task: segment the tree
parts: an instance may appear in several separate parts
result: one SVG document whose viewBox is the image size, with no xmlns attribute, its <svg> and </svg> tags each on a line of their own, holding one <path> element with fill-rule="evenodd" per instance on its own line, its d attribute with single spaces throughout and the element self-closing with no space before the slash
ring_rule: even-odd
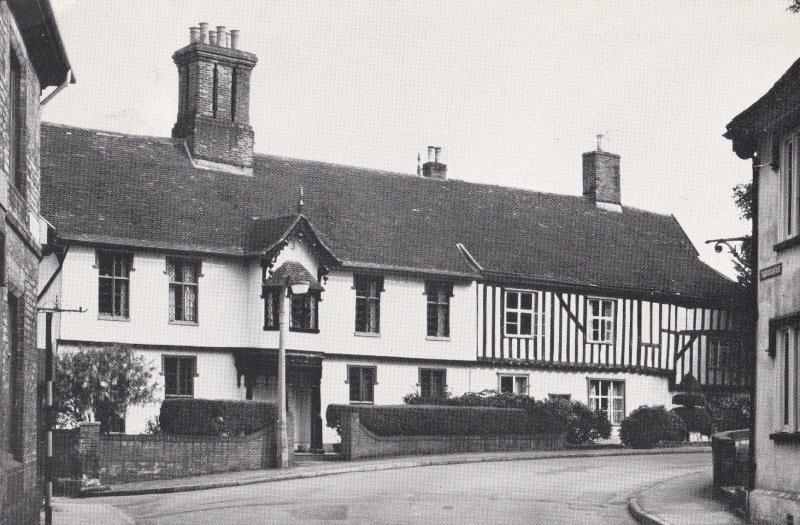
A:
<svg viewBox="0 0 800 525">
<path fill-rule="evenodd" d="M 81 348 L 76 351 L 63 352 L 58 355 L 54 397 L 57 420 L 60 426 L 71 426 L 81 421 L 95 420 L 101 423 L 100 432 L 110 432 L 113 421 L 124 418 L 128 406 L 154 401 L 154 396 L 157 386 L 152 380 L 154 368 L 148 368 L 143 356 L 136 356 L 128 345 L 114 344 L 104 348 L 87 349 Z"/>
<path fill-rule="evenodd" d="M 755 271 L 756 265 L 755 252 L 751 234 L 742 241 L 740 247 L 731 247 L 731 253 L 737 275 L 738 282 L 750 292 L 754 291 L 755 283 Z M 736 205 L 739 209 L 741 218 L 748 221 L 752 221 L 755 213 L 755 201 L 754 188 L 752 182 L 738 184 L 733 189 L 734 198 Z M 796 0 L 798 4 L 800 7 L 800 0 Z"/>
<path fill-rule="evenodd" d="M 795 13 L 799 13 L 800 11 L 800 0 L 791 0 L 791 4 L 789 5 L 787 9 Z"/>
</svg>

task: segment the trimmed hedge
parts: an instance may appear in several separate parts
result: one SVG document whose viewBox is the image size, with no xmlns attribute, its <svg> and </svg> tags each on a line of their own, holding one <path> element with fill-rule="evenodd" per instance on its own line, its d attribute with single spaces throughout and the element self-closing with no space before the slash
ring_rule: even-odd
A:
<svg viewBox="0 0 800 525">
<path fill-rule="evenodd" d="M 164 399 L 161 405 L 159 420 L 161 430 L 168 434 L 197 435 L 223 435 L 232 436 L 252 433 L 272 425 L 277 420 L 277 406 L 273 403 L 257 401 L 192 399 Z"/>
<path fill-rule="evenodd" d="M 664 406 L 641 406 L 635 410 L 626 418 L 622 421 L 619 433 L 622 443 L 635 448 L 650 448 L 662 441 L 684 441 L 688 435 L 686 425 L 680 417 L 667 411 Z"/>
<path fill-rule="evenodd" d="M 329 405 L 326 411 L 326 421 L 328 426 L 341 432 L 342 417 L 351 412 L 358 411 L 362 426 L 379 436 L 429 435 L 505 435 L 530 433 L 528 418 L 523 410 L 491 407 L 461 407 L 434 405 Z"/>
<path fill-rule="evenodd" d="M 672 400 L 673 404 L 690 408 L 695 407 L 701 407 L 705 405 L 706 399 L 702 393 L 688 392 L 680 393 L 673 396 Z"/>
<path fill-rule="evenodd" d="M 725 395 L 709 396 L 707 405 L 712 415 L 716 432 L 744 429 L 749 428 L 750 424 L 750 412 L 751 408 L 750 395 L 746 393 Z"/>
<path fill-rule="evenodd" d="M 698 432 L 703 435 L 708 436 L 714 433 L 714 422 L 710 411 L 704 407 L 688 407 L 685 406 L 672 409 L 671 412 L 677 415 L 683 420 L 686 425 L 688 432 Z"/>
</svg>

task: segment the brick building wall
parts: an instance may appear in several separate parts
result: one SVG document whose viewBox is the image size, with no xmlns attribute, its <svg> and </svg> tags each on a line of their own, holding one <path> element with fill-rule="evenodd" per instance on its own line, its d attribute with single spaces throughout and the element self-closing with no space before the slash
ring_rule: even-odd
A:
<svg viewBox="0 0 800 525">
<path fill-rule="evenodd" d="M 38 523 L 41 504 L 38 470 L 38 374 L 36 340 L 36 297 L 40 249 L 38 243 L 39 185 L 40 178 L 39 163 L 40 85 L 33 67 L 28 59 L 25 47 L 14 18 L 5 2 L 0 2 L 0 160 L 0 218 L 2 222 L 4 269 L 0 291 L 0 340 L 3 350 L 0 354 L 0 446 L 0 523 Z M 11 90 L 11 53 L 15 54 L 20 69 L 19 109 L 21 115 L 19 161 L 21 173 L 20 184 L 15 184 L 15 178 L 11 171 L 10 151 L 11 135 L 9 131 Z M 12 334 L 8 299 L 10 295 L 16 297 L 18 315 L 16 328 Z M 13 335 L 18 339 L 17 351 L 11 348 Z"/>
</svg>

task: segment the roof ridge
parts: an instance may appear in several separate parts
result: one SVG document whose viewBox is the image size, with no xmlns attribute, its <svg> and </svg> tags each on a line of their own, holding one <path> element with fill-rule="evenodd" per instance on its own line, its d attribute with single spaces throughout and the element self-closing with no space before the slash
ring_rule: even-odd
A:
<svg viewBox="0 0 800 525">
<path fill-rule="evenodd" d="M 155 140 L 170 144 L 179 144 L 182 140 L 169 137 L 139 134 L 111 130 L 86 127 L 53 122 L 42 121 L 40 126 L 45 127 L 59 128 L 69 130 L 75 130 L 108 136 L 117 136 L 121 138 L 137 138 Z"/>
</svg>

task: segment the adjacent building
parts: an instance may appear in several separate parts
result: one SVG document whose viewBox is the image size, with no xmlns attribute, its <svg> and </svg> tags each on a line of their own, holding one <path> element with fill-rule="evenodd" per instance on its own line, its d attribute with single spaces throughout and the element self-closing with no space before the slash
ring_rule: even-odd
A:
<svg viewBox="0 0 800 525">
<path fill-rule="evenodd" d="M 749 500 L 752 521 L 759 523 L 796 523 L 800 518 L 800 295 L 797 290 L 800 267 L 800 111 L 800 59 L 789 68 L 768 92 L 728 124 L 725 137 L 731 140 L 736 154 L 743 159 L 752 159 L 757 211 L 754 231 L 757 239 L 758 269 L 758 307 L 755 397 L 755 424 L 750 444 L 753 455 L 753 484 Z"/>
<path fill-rule="evenodd" d="M 42 497 L 39 487 L 39 468 L 40 416 L 38 407 L 42 397 L 38 376 L 37 331 L 37 292 L 38 264 L 43 255 L 41 233 L 43 222 L 40 215 L 40 118 L 43 90 L 64 85 L 70 81 L 70 67 L 48 1 L 8 0 L 0 3 L 0 175 L 0 217 L 2 224 L 0 235 L 0 329 L 2 336 L 0 359 L 0 520 L 4 524 L 38 523 Z"/>
<path fill-rule="evenodd" d="M 171 137 L 139 136 L 48 124 L 42 128 L 44 214 L 56 230 L 43 271 L 43 300 L 89 312 L 59 319 L 59 352 L 125 343 L 153 364 L 163 396 L 250 399 L 276 399 L 279 289 L 288 275 L 309 282 L 309 292 L 290 297 L 288 397 L 295 423 L 295 444 L 315 450 L 338 439 L 323 423 L 325 407 L 332 403 L 400 403 L 409 392 L 431 397 L 489 389 L 579 400 L 605 412 L 615 426 L 638 405 L 669 405 L 677 383 L 691 373 L 708 389 L 745 389 L 749 381 L 740 364 L 748 359 L 739 330 L 738 287 L 703 263 L 675 218 L 621 205 L 620 157 L 597 148 L 576 159 L 575 176 L 584 179 L 582 196 L 556 195 L 452 179 L 437 147 L 414 176 L 254 153 L 249 114 L 251 72 L 257 57 L 240 49 L 238 33 L 203 25 L 190 31 L 190 43 L 172 55 L 178 69 L 179 105 Z M 159 411 L 158 404 L 131 408 L 119 429 L 139 433 Z"/>
</svg>

